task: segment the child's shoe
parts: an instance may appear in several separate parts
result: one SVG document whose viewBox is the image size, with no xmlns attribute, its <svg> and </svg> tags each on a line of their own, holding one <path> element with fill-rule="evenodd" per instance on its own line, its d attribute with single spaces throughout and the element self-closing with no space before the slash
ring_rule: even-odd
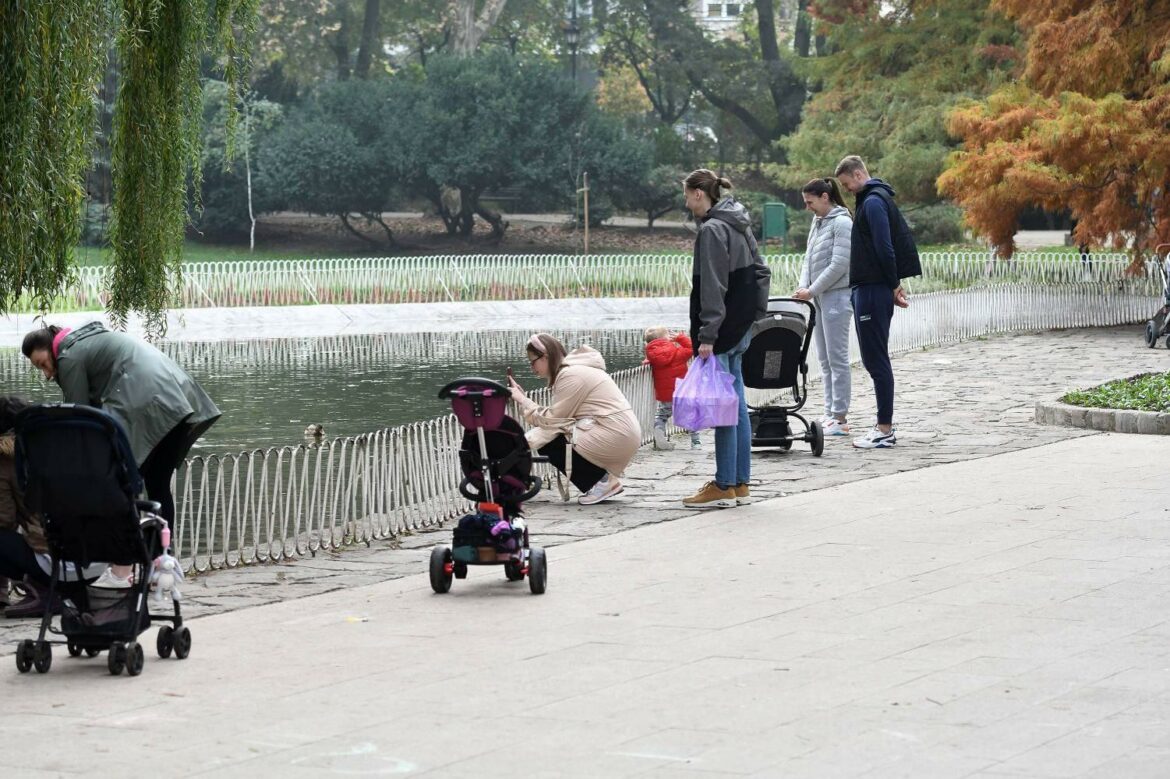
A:
<svg viewBox="0 0 1170 779">
<path fill-rule="evenodd" d="M 654 448 L 657 450 L 669 451 L 674 449 L 674 444 L 670 442 L 665 429 L 656 427 L 654 430 Z"/>
<path fill-rule="evenodd" d="M 90 586 L 97 588 L 110 589 L 127 589 L 131 587 L 132 583 L 132 575 L 125 578 L 119 577 L 113 573 L 112 568 L 106 568 L 98 579 L 93 582 Z"/>
</svg>

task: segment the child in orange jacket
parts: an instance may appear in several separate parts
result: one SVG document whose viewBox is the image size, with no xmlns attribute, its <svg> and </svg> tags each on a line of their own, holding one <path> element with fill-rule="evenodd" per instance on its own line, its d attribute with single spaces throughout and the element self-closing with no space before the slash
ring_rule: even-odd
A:
<svg viewBox="0 0 1170 779">
<path fill-rule="evenodd" d="M 692 341 L 686 334 L 680 332 L 672 336 L 666 327 L 649 327 L 644 332 L 645 348 L 645 363 L 651 365 L 657 405 L 654 426 L 654 445 L 656 449 L 667 450 L 675 448 L 668 438 L 666 426 L 673 413 L 673 396 L 676 379 L 685 376 L 692 353 Z M 691 449 L 701 448 L 699 433 L 691 430 Z"/>
</svg>

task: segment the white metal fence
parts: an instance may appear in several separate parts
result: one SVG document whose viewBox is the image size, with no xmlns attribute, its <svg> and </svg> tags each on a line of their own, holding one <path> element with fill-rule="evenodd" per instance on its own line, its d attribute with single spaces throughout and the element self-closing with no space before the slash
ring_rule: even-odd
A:
<svg viewBox="0 0 1170 779">
<path fill-rule="evenodd" d="M 358 436 L 336 439 L 315 447 L 305 445 L 190 458 L 176 476 L 176 553 L 190 570 L 198 571 L 286 559 L 389 537 L 431 525 L 465 513 L 469 503 L 458 494 L 459 471 L 458 454 L 464 431 L 451 415 Z M 613 377 L 632 405 L 642 427 L 644 443 L 649 440 L 655 410 L 651 376 L 646 366 L 613 373 Z M 548 389 L 529 393 L 539 403 L 548 403 Z"/>
<path fill-rule="evenodd" d="M 374 304 L 598 297 L 684 296 L 691 286 L 691 257 L 684 254 L 647 254 L 643 255 L 493 255 L 202 262 L 184 264 L 175 307 L 192 308 L 318 304 Z M 1009 261 L 996 260 L 986 252 L 930 252 L 922 256 L 924 276 L 912 284 L 916 292 L 1000 283 L 1066 283 L 1117 278 L 1129 263 L 1128 255 L 1116 253 L 1096 255 L 1086 264 L 1076 255 L 1054 252 L 1025 253 Z M 106 304 L 107 267 L 84 267 L 66 303 L 79 310 L 98 310 Z M 788 292 L 798 276 L 802 254 L 769 255 L 776 292 Z"/>
<path fill-rule="evenodd" d="M 176 477 L 177 549 L 188 568 L 197 571 L 289 558 L 390 537 L 450 519 L 466 511 L 467 503 L 458 494 L 458 451 L 463 432 L 452 415 L 350 438 L 336 439 L 315 448 L 301 446 L 191 458 Z M 1023 330 L 1128 324 L 1144 320 L 1157 304 L 1162 280 L 1152 265 L 1144 275 L 1126 276 L 1124 256 L 1096 257 L 1089 266 L 1068 255 L 1028 255 L 1009 263 L 991 263 L 981 255 L 945 254 L 924 257 L 926 276 L 913 282 L 911 307 L 894 315 L 890 350 L 900 352 L 990 334 Z M 256 263 L 225 269 L 218 265 L 187 276 L 210 301 L 218 298 L 240 306 L 261 298 L 268 302 L 305 302 L 298 294 L 340 302 L 320 292 L 334 284 L 358 284 L 346 302 L 402 302 L 406 300 L 490 299 L 491 294 L 536 297 L 597 294 L 682 295 L 689 289 L 689 258 L 673 257 L 575 258 L 514 258 L 475 258 L 446 266 L 446 259 L 337 261 L 306 269 L 306 263 Z M 649 368 L 639 367 L 613 376 L 634 406 L 648 441 L 655 410 Z M 794 287 L 800 257 L 775 258 L 773 292 L 780 294 Z M 303 293 L 296 293 L 292 277 L 302 280 Z M 469 297 L 453 297 L 456 288 Z"/>
</svg>

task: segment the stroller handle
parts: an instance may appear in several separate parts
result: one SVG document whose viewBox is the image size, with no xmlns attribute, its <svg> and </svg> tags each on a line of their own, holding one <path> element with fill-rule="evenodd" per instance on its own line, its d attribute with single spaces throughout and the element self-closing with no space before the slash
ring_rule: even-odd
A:
<svg viewBox="0 0 1170 779">
<path fill-rule="evenodd" d="M 779 302 L 787 302 L 801 304 L 808 307 L 809 311 L 808 327 L 810 331 L 814 327 L 816 320 L 816 315 L 817 311 L 815 306 L 811 300 L 806 300 L 792 297 L 783 296 L 779 297 L 768 297 L 768 303 Z M 774 312 L 766 312 L 765 317 L 769 314 Z"/>
<path fill-rule="evenodd" d="M 438 397 L 442 399 L 448 399 L 454 397 L 464 397 L 468 398 L 502 396 L 511 399 L 511 390 L 503 385 L 490 379 L 479 377 L 465 377 L 448 383 L 439 390 Z"/>
</svg>

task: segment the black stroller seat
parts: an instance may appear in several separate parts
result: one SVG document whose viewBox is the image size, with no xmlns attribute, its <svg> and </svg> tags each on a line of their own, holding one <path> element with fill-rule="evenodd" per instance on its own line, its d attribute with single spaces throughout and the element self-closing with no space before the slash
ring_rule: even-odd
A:
<svg viewBox="0 0 1170 779">
<path fill-rule="evenodd" d="M 158 655 L 186 658 L 190 647 L 190 631 L 182 622 L 179 604 L 173 600 L 173 615 L 149 614 L 148 597 L 153 559 L 168 551 L 169 533 L 165 520 L 157 516 L 158 504 L 138 498 L 144 488 L 124 430 L 115 418 L 98 409 L 74 404 L 46 404 L 23 410 L 15 419 L 17 477 L 29 510 L 41 516 L 51 559 L 49 603 L 62 602 L 60 627 L 53 627 L 52 609 L 46 609 L 36 640 L 21 640 L 16 655 L 17 668 L 24 673 L 34 666 L 40 674 L 48 671 L 52 661 L 51 644 L 66 644 L 71 657 L 109 650 L 108 668 L 111 673 L 137 675 L 143 670 L 144 652 L 136 637 L 150 627 L 152 619 L 172 623 L 161 627 L 157 639 Z M 128 589 L 89 588 L 82 583 L 82 569 L 93 563 L 112 563 L 133 566 L 134 584 Z M 59 596 L 60 580 L 71 568 L 77 583 Z M 64 635 L 64 640 L 48 640 L 49 634 Z"/>
<path fill-rule="evenodd" d="M 532 594 L 544 593 L 547 577 L 547 562 L 542 547 L 530 547 L 526 523 L 521 515 L 522 503 L 538 494 L 542 486 L 540 478 L 532 473 L 533 463 L 544 459 L 533 456 L 520 423 L 507 415 L 507 404 L 512 394 L 508 388 L 490 379 L 467 377 L 449 383 L 440 390 L 439 397 L 451 401 L 454 414 L 464 431 L 458 462 L 463 475 L 459 485 L 460 493 L 476 505 L 476 511 L 461 518 L 454 530 L 452 546 L 438 545 L 432 551 L 430 562 L 431 587 L 438 593 L 449 592 L 453 578 L 466 579 L 468 565 L 502 564 L 508 581 L 520 581 L 527 576 Z"/>
<path fill-rule="evenodd" d="M 819 422 L 806 420 L 799 412 L 807 399 L 807 358 L 816 319 L 816 308 L 811 302 L 794 298 L 771 298 L 768 303 L 767 314 L 753 324 L 749 346 L 743 357 L 743 380 L 746 387 L 764 390 L 792 390 L 793 401 L 790 405 L 775 402 L 749 408 L 753 447 L 777 447 L 786 451 L 790 449 L 793 441 L 800 440 L 810 444 L 814 457 L 823 454 L 824 436 Z M 797 419 L 805 429 L 803 434 L 794 434 L 789 418 Z"/>
</svg>

